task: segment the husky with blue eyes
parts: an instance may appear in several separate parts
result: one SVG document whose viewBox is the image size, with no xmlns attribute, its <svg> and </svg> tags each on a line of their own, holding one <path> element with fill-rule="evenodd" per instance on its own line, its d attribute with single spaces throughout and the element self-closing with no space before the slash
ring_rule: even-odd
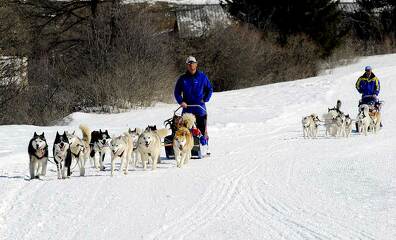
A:
<svg viewBox="0 0 396 240">
<path fill-rule="evenodd" d="M 45 137 L 43 132 L 40 136 L 35 131 L 32 139 L 30 140 L 28 148 L 28 152 L 30 161 L 29 160 L 30 178 L 33 179 L 38 179 L 42 176 L 46 176 L 46 172 L 48 157 L 48 145 Z"/>
</svg>

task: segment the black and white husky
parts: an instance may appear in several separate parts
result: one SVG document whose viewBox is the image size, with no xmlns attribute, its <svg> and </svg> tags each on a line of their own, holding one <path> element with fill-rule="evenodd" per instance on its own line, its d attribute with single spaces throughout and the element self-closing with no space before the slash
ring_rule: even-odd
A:
<svg viewBox="0 0 396 240">
<path fill-rule="evenodd" d="M 46 171 L 48 158 L 48 145 L 43 132 L 40 136 L 35 131 L 32 139 L 30 140 L 28 148 L 28 152 L 30 160 L 29 164 L 30 172 L 30 178 L 32 179 L 36 178 L 40 178 L 40 176 L 44 176 L 46 175 Z"/>
<path fill-rule="evenodd" d="M 57 169 L 58 179 L 69 177 L 70 177 L 71 173 L 71 170 L 70 170 L 72 159 L 70 146 L 68 138 L 65 131 L 61 136 L 57 131 L 56 136 L 53 148 L 54 160 L 57 166 Z"/>
<path fill-rule="evenodd" d="M 90 143 L 91 149 L 90 156 L 94 163 L 95 168 L 97 169 L 104 170 L 104 166 L 103 164 L 105 157 L 106 152 L 110 152 L 111 140 L 112 140 L 107 130 L 103 131 L 101 129 L 98 131 L 93 131 L 91 134 L 91 139 Z"/>
</svg>

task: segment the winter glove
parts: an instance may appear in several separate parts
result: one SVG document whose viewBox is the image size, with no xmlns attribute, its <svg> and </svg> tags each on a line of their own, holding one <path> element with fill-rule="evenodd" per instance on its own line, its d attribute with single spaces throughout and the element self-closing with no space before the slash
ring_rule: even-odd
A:
<svg viewBox="0 0 396 240">
<path fill-rule="evenodd" d="M 199 140 L 200 140 L 200 144 L 203 145 L 207 145 L 208 141 L 207 143 L 207 140 L 205 136 L 201 136 Z"/>
<path fill-rule="evenodd" d="M 199 129 L 197 128 L 193 128 L 192 131 L 193 136 L 198 136 L 202 135 Z"/>
</svg>

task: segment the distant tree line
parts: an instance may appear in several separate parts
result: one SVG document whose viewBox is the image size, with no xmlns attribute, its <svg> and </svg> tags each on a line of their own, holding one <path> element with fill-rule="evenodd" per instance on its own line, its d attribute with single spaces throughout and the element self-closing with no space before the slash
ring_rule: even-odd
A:
<svg viewBox="0 0 396 240">
<path fill-rule="evenodd" d="M 177 76 L 185 70 L 184 62 L 187 55 L 196 55 L 201 69 L 207 73 L 217 92 L 315 76 L 321 69 L 347 62 L 358 55 L 383 53 L 395 51 L 396 40 L 395 0 L 368 1 L 358 0 L 359 10 L 355 12 L 343 12 L 339 7 L 339 2 L 331 0 L 267 0 L 223 0 L 223 6 L 236 21 L 229 25 L 218 26 L 199 38 L 187 39 L 165 30 L 163 26 L 167 24 L 163 14 L 156 14 L 162 11 L 169 12 L 166 4 L 157 7 L 147 4 L 124 5 L 121 0 L 83 0 L 61 1 L 35 0 L 0 0 L 0 55 L 28 59 L 27 70 L 27 84 L 20 85 L 18 81 L 3 81 L 16 74 L 15 62 L 0 63 L 0 124 L 16 124 L 21 123 L 41 125 L 54 123 L 75 111 L 112 111 L 147 106 L 158 101 L 172 101 L 172 92 Z"/>
<path fill-rule="evenodd" d="M 358 7 L 356 11 L 350 12 L 343 12 L 339 5 L 340 1 L 328 0 L 301 0 L 297 1 L 289 0 L 269 0 L 265 1 L 257 0 L 222 0 L 222 6 L 234 17 L 239 20 L 253 25 L 264 32 L 276 32 L 278 35 L 278 42 L 283 45 L 288 38 L 297 34 L 305 34 L 320 47 L 321 55 L 325 57 L 330 55 L 336 49 L 348 38 L 354 38 L 365 41 L 371 44 L 374 42 L 378 44 L 388 39 L 392 39 L 394 45 L 396 29 L 396 0 L 357 0 Z"/>
<path fill-rule="evenodd" d="M 353 35 L 363 40 L 367 41 L 371 41 L 382 42 L 390 39 L 394 40 L 396 36 L 396 0 L 358 0 L 359 9 L 355 12 L 347 14 L 347 21 L 349 25 Z"/>
<path fill-rule="evenodd" d="M 130 9 L 121 4 L 122 0 L 57 1 L 38 0 L 9 0 L 1 2 L 0 9 L 0 55 L 24 56 L 28 57 L 28 85 L 25 89 L 4 99 L 9 104 L 2 104 L 4 109 L 0 115 L 0 123 L 15 123 L 48 124 L 55 120 L 60 119 L 74 111 L 94 109 L 126 109 L 139 106 L 146 106 L 155 101 L 164 101 L 169 99 L 171 88 L 177 75 L 169 36 L 160 32 L 149 13 L 143 8 Z"/>
</svg>

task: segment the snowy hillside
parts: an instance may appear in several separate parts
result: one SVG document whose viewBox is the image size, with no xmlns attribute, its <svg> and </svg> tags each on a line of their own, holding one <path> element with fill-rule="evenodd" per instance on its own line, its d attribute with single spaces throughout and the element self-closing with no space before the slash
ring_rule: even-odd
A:
<svg viewBox="0 0 396 240">
<path fill-rule="evenodd" d="M 149 124 L 162 125 L 163 120 L 170 117 L 176 105 L 159 104 L 155 107 L 118 114 L 104 115 L 76 113 L 65 119 L 68 125 L 49 127 L 23 126 L 0 126 L 0 239 L 217 239 L 374 239 L 389 240 L 396 239 L 396 89 L 396 55 L 366 57 L 355 64 L 335 69 L 318 77 L 302 80 L 214 94 L 209 106 L 209 126 L 211 157 L 192 161 L 182 169 L 175 168 L 175 161 L 164 161 L 156 171 L 132 171 L 126 176 L 117 171 L 114 177 L 110 177 L 110 172 L 97 172 L 90 167 L 86 177 L 78 177 L 77 168 L 69 180 L 57 180 L 54 166 L 49 164 L 50 170 L 44 180 L 27 181 L 28 169 L 27 145 L 34 131 L 45 131 L 51 147 L 57 130 L 75 130 L 80 123 L 88 124 L 91 129 L 109 129 L 110 133 L 119 134 L 131 127 L 143 127 Z M 355 81 L 365 65 L 373 65 L 374 73 L 380 78 L 382 87 L 381 98 L 386 101 L 383 109 L 384 127 L 377 135 L 362 136 L 354 134 L 348 139 L 325 138 L 323 128 L 317 140 L 303 140 L 300 123 L 301 117 L 312 112 L 323 113 L 339 99 L 343 101 L 343 110 L 356 116 L 358 96 L 354 88 Z"/>
</svg>

